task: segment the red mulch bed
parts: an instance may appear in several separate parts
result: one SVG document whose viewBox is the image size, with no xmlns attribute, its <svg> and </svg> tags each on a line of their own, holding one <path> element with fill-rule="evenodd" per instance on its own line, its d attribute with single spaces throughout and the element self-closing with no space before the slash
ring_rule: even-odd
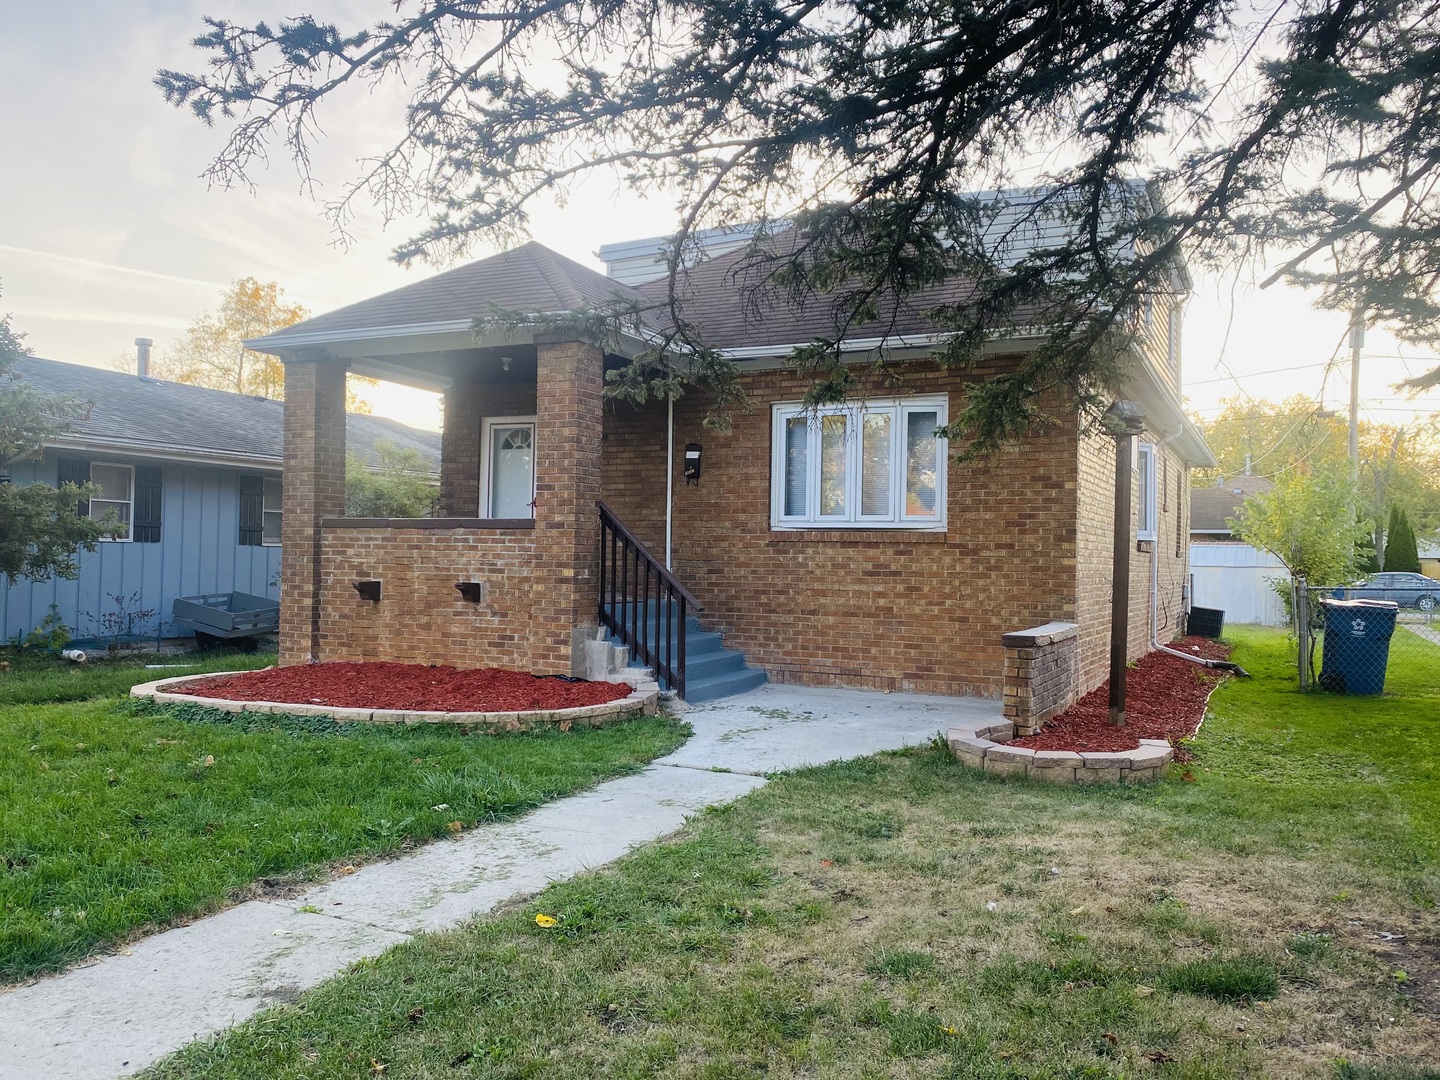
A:
<svg viewBox="0 0 1440 1080">
<path fill-rule="evenodd" d="M 458 712 L 518 712 L 592 706 L 619 700 L 631 694 L 631 686 L 604 682 L 572 681 L 497 668 L 474 669 L 382 662 L 333 662 L 274 668 L 184 684 L 170 692 L 235 700 L 366 708 Z"/>
<path fill-rule="evenodd" d="M 1104 752 L 1137 749 L 1140 739 L 1165 739 L 1174 744 L 1194 734 L 1200 726 L 1206 701 L 1217 683 L 1228 676 L 1155 650 L 1141 659 L 1126 675 L 1126 727 L 1111 727 L 1108 715 L 1109 680 L 1062 713 L 1048 721 L 1038 734 L 1014 740 L 1009 745 L 1037 749 Z M 1230 647 L 1208 638 L 1188 637 L 1170 644 L 1172 648 L 1206 659 L 1226 659 Z M 1180 751 L 1176 759 L 1185 760 Z"/>
</svg>

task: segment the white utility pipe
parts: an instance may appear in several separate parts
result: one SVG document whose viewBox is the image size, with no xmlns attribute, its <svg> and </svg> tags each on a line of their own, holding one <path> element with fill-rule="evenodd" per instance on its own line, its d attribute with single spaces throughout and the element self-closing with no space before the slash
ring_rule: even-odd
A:
<svg viewBox="0 0 1440 1080">
<path fill-rule="evenodd" d="M 1209 660 L 1174 649 L 1160 642 L 1158 636 L 1158 601 L 1160 530 L 1156 528 L 1156 539 L 1152 542 L 1150 584 L 1150 634 L 1152 648 L 1207 668 L 1224 670 L 1247 677 L 1249 673 L 1236 664 L 1226 661 Z M 1158 450 L 1162 450 L 1169 442 L 1178 437 L 1178 432 L 1160 442 Z M 1157 453 L 1152 456 L 1152 468 L 1159 468 L 1161 455 Z M 1180 492 L 1176 493 L 1178 513 Z"/>
<path fill-rule="evenodd" d="M 667 395 L 666 515 L 665 524 L 665 569 L 672 570 L 673 483 L 674 412 L 674 395 Z"/>
</svg>

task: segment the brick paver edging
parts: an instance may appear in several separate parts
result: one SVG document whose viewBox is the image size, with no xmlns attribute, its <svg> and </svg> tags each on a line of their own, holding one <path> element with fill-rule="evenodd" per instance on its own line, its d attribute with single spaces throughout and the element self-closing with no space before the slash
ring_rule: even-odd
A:
<svg viewBox="0 0 1440 1080">
<path fill-rule="evenodd" d="M 1083 752 L 1040 750 L 1007 745 L 1014 732 L 1013 724 L 1007 722 L 978 727 L 954 727 L 947 732 L 947 742 L 961 764 L 998 776 L 1015 776 L 1056 783 L 1141 783 L 1156 780 L 1166 772 L 1173 757 L 1173 747 L 1165 740 L 1141 739 L 1138 749 L 1112 752 Z"/>
<path fill-rule="evenodd" d="M 627 697 L 599 705 L 524 712 L 459 712 L 350 708 L 320 705 L 208 698 L 166 691 L 181 684 L 224 676 L 233 672 L 219 672 L 210 674 L 174 677 L 137 685 L 130 692 L 132 697 L 146 698 L 162 704 L 191 704 L 232 713 L 247 712 L 329 717 L 339 722 L 422 724 L 444 723 L 463 726 L 486 733 L 512 732 L 552 726 L 564 731 L 577 727 L 598 727 L 640 714 L 653 715 L 658 711 L 659 687 L 655 681 L 641 682 Z"/>
</svg>

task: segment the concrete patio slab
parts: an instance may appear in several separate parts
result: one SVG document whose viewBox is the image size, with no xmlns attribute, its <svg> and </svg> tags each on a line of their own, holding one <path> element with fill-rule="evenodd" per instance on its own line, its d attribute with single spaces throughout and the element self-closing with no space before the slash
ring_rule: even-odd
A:
<svg viewBox="0 0 1440 1080">
<path fill-rule="evenodd" d="M 817 688 L 771 683 L 745 694 L 686 708 L 682 716 L 695 727 L 695 737 L 662 762 L 699 768 L 721 767 L 762 774 L 850 758 L 923 743 L 954 726 L 998 722 L 1001 703 L 992 700 L 829 688 Z"/>
<path fill-rule="evenodd" d="M 683 748 L 642 771 L 540 808 L 515 821 L 479 827 L 452 841 L 439 841 L 397 859 L 373 864 L 286 901 L 254 901 L 143 940 L 122 955 L 107 956 L 62 974 L 0 993 L 0 1080 L 107 1080 L 137 1071 L 192 1040 L 223 1030 L 274 1004 L 292 999 L 362 957 L 374 955 L 422 931 L 446 928 L 621 856 L 638 845 L 673 832 L 704 806 L 728 802 L 762 785 L 767 773 L 922 743 L 955 725 L 982 726 L 999 718 L 999 703 L 993 701 L 773 685 L 683 711 L 696 734 Z"/>
</svg>

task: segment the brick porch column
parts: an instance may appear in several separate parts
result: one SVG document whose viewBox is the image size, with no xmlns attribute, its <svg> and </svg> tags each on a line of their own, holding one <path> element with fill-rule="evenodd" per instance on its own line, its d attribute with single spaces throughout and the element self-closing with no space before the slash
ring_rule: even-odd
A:
<svg viewBox="0 0 1440 1080">
<path fill-rule="evenodd" d="M 304 663 L 319 658 L 321 542 L 320 523 L 322 518 L 344 516 L 346 366 L 339 361 L 306 359 L 285 362 L 284 452 L 279 663 L 285 665 Z"/>
<path fill-rule="evenodd" d="M 583 640 L 593 637 L 597 625 L 599 526 L 597 502 L 600 496 L 603 416 L 603 352 L 592 344 L 572 340 L 537 343 L 536 501 L 535 520 L 536 561 L 541 571 L 539 590 L 535 595 L 531 639 L 537 673 L 582 673 Z"/>
</svg>

